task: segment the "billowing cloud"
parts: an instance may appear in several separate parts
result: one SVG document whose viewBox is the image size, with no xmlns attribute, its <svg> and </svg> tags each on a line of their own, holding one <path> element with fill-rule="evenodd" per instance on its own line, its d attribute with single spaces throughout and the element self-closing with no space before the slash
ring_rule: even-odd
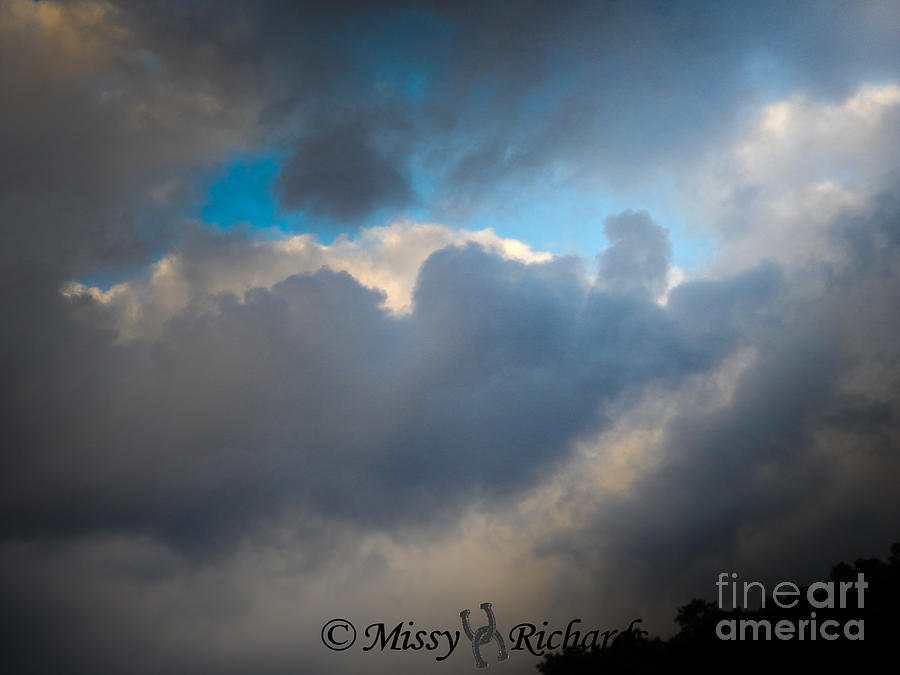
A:
<svg viewBox="0 0 900 675">
<path fill-rule="evenodd" d="M 607 287 L 620 291 L 636 289 L 648 291 L 655 296 L 665 290 L 671 257 L 671 247 L 665 231 L 654 223 L 646 212 L 636 213 L 630 211 L 605 219 L 604 228 L 610 243 L 609 247 L 598 257 L 599 277 Z"/>
<path fill-rule="evenodd" d="M 270 287 L 294 274 L 311 274 L 322 268 L 347 272 L 361 284 L 384 294 L 380 305 L 394 314 L 408 314 L 412 309 L 412 296 L 419 268 L 431 254 L 445 247 L 475 243 L 491 254 L 528 263 L 545 262 L 553 258 L 549 253 L 533 251 L 521 241 L 500 238 L 490 229 L 474 232 L 453 229 L 439 224 L 423 224 L 398 221 L 388 226 L 369 228 L 353 241 L 342 236 L 330 245 L 320 244 L 312 235 L 299 235 L 271 240 L 260 240 L 241 234 L 223 236 L 200 231 L 192 233 L 183 245 L 148 267 L 143 274 L 106 289 L 75 282 L 66 285 L 62 292 L 67 298 L 89 297 L 98 303 L 94 308 L 120 339 L 155 337 L 166 323 L 182 311 L 213 296 L 229 292 L 242 300 L 251 289 Z"/>
<path fill-rule="evenodd" d="M 21 427 L 21 435 L 41 434 L 40 451 L 23 456 L 15 484 L 4 490 L 12 534 L 54 526 L 59 497 L 71 505 L 65 527 L 79 531 L 136 529 L 190 547 L 215 541 L 227 531 L 293 506 L 392 528 L 395 522 L 437 513 L 489 487 L 497 497 L 525 488 L 565 454 L 570 441 L 602 424 L 603 405 L 658 379 L 674 382 L 685 375 L 714 366 L 739 337 L 729 327 L 744 281 L 718 291 L 721 310 L 711 309 L 705 294 L 674 293 L 666 309 L 647 296 L 592 288 L 575 258 L 527 263 L 498 257 L 471 243 L 465 248 L 446 248 L 432 253 L 419 270 L 410 315 L 390 314 L 382 308 L 383 293 L 365 288 L 349 274 L 329 271 L 291 275 L 268 288 L 252 287 L 242 293 L 197 294 L 152 337 L 114 343 L 84 328 L 81 356 L 60 345 L 58 367 L 71 366 L 72 387 L 90 372 L 91 387 L 77 396 L 44 399 L 44 414 L 57 421 L 52 428 Z M 70 300 L 86 316 L 105 309 L 93 295 L 69 293 Z M 643 252 L 638 241 L 630 241 L 629 255 L 653 258 L 661 244 L 651 236 Z M 713 342 L 698 341 L 695 327 L 700 314 L 715 324 Z M 614 223 L 634 219 L 653 235 L 646 217 L 623 214 Z M 752 283 L 749 310 L 768 285 Z M 59 462 L 59 453 L 79 458 L 78 467 Z M 608 286 L 621 282 L 622 269 L 612 270 Z M 160 506 L 160 486 L 166 486 L 165 508 Z M 37 488 L 48 481 L 58 487 L 50 491 Z"/>
<path fill-rule="evenodd" d="M 541 549 L 561 554 L 605 581 L 598 584 L 598 594 L 633 583 L 633 595 L 650 604 L 655 593 L 675 604 L 689 587 L 695 595 L 708 595 L 711 570 L 742 569 L 768 579 L 813 578 L 824 573 L 821 559 L 799 556 L 784 561 L 783 551 L 796 545 L 816 547 L 826 559 L 839 559 L 849 547 L 878 556 L 870 543 L 873 534 L 883 542 L 894 537 L 897 500 L 892 485 L 900 467 L 895 450 L 898 439 L 897 350 L 886 343 L 898 332 L 892 308 L 900 294 L 896 191 L 890 191 L 860 212 L 839 217 L 829 227 L 831 238 L 853 262 L 844 267 L 806 267 L 781 277 L 759 313 L 741 312 L 740 332 L 744 339 L 738 370 L 728 369 L 726 389 L 688 383 L 656 422 L 641 421 L 660 432 L 648 439 L 643 453 L 654 458 L 624 491 L 596 499 L 596 509 L 569 532 L 549 534 Z M 677 287 L 668 304 L 674 312 L 683 299 L 703 292 L 707 309 L 722 307 L 721 284 L 700 282 Z M 722 317 L 713 313 L 701 334 L 722 335 Z M 754 284 L 745 286 L 744 295 L 759 296 Z M 623 578 L 621 568 L 634 571 Z"/>
</svg>

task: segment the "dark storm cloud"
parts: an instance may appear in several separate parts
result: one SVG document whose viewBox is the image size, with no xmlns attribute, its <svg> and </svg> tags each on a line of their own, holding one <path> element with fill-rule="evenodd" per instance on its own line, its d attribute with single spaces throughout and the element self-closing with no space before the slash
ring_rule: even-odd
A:
<svg viewBox="0 0 900 675">
<path fill-rule="evenodd" d="M 7 454 L 2 490 L 3 535 L 8 543 L 115 534 L 157 539 L 190 557 L 227 552 L 238 539 L 292 510 L 369 528 L 388 529 L 433 521 L 472 497 L 497 501 L 535 484 L 566 456 L 568 442 L 605 425 L 604 413 L 617 403 L 639 399 L 647 383 L 677 388 L 687 375 L 708 372 L 740 348 L 759 352 L 726 405 L 710 414 L 686 405 L 664 431 L 662 466 L 642 477 L 626 498 L 602 500 L 593 524 L 543 549 L 588 560 L 623 559 L 649 566 L 656 584 L 682 582 L 698 558 L 729 554 L 742 527 L 793 517 L 809 518 L 808 540 L 840 557 L 846 548 L 888 533 L 897 505 L 878 480 L 841 481 L 836 458 L 844 447 L 856 447 L 853 463 L 865 470 L 872 454 L 883 457 L 882 471 L 895 471 L 898 363 L 895 321 L 887 311 L 898 297 L 896 218 L 890 219 L 895 196 L 835 235 L 852 242 L 871 264 L 852 258 L 822 278 L 789 279 L 770 264 L 732 278 L 685 283 L 673 291 L 665 308 L 632 290 L 649 276 L 638 264 L 630 280 L 620 267 L 610 278 L 625 291 L 586 287 L 574 261 L 562 259 L 536 266 L 502 260 L 473 246 L 436 252 L 421 269 L 412 316 L 393 318 L 378 307 L 380 296 L 341 273 L 291 277 L 270 290 L 256 289 L 242 303 L 227 295 L 208 299 L 182 313 L 157 341 L 117 344 L 76 324 L 69 326 L 67 346 L 47 355 L 56 384 L 20 392 L 6 431 L 22 451 Z M 641 223 L 628 253 L 649 258 L 667 249 L 660 228 L 644 215 L 627 212 L 609 220 L 619 226 Z M 888 388 L 853 394 L 838 386 L 862 359 L 875 359 Z M 858 318 L 872 312 L 885 322 L 875 335 Z M 27 635 L 39 631 L 38 611 L 24 617 Z M 60 653 L 78 653 L 85 646 L 58 639 Z M 822 434 L 846 434 L 843 446 L 817 440 Z M 5 598 L 21 607 L 23 599 L 6 588 Z M 90 315 L 99 309 L 85 298 L 80 309 Z M 822 515 L 810 515 L 808 506 L 822 502 Z M 809 570 L 817 559 L 793 556 Z"/>
<path fill-rule="evenodd" d="M 768 579 L 817 578 L 825 574 L 833 561 L 878 553 L 896 537 L 896 521 L 900 506 L 894 486 L 899 473 L 900 353 L 896 345 L 900 329 L 895 309 L 900 298 L 899 189 L 891 189 L 861 211 L 843 213 L 832 228 L 834 240 L 848 242 L 841 263 L 804 270 L 778 284 L 757 312 L 740 314 L 744 344 L 753 348 L 753 359 L 739 377 L 733 395 L 710 411 L 688 394 L 659 442 L 660 466 L 642 475 L 626 495 L 600 500 L 590 526 L 546 541 L 541 550 L 570 555 L 599 575 L 613 560 L 643 569 L 632 589 L 634 602 L 649 603 L 654 594 L 666 593 L 671 603 L 688 601 L 692 594 L 710 597 L 711 575 L 722 569 L 736 569 Z M 693 323 L 712 345 L 724 333 L 721 312 L 729 312 L 735 299 L 721 295 L 723 284 L 684 284 L 673 292 L 668 305 L 674 314 L 686 300 L 710 312 Z M 738 296 L 758 296 L 759 283 L 750 283 Z"/>
<path fill-rule="evenodd" d="M 446 175 L 452 189 L 483 197 L 502 181 L 539 185 L 548 181 L 547 168 L 557 162 L 571 173 L 569 180 L 596 179 L 614 188 L 633 187 L 666 171 L 678 171 L 722 140 L 752 101 L 761 103 L 799 90 L 827 100 L 846 97 L 864 78 L 894 78 L 900 50 L 891 33 L 900 19 L 892 3 L 824 4 L 813 14 L 802 3 L 761 6 L 757 3 L 568 3 L 563 12 L 542 3 L 495 3 L 479 12 L 471 4 L 441 6 L 438 11 L 456 24 L 455 43 L 463 56 L 457 67 L 448 69 L 447 99 L 441 99 L 440 116 L 457 147 L 437 154 L 437 162 L 452 166 Z"/>
<path fill-rule="evenodd" d="M 564 166 L 568 181 L 599 180 L 608 186 L 635 186 L 667 170 L 676 170 L 720 142 L 751 101 L 761 103 L 799 90 L 832 101 L 845 96 L 864 78 L 891 78 L 900 54 L 892 29 L 900 20 L 892 3 L 821 3 L 815 13 L 802 4 L 759 7 L 759 3 L 567 3 L 563 9 L 542 3 L 336 3 L 232 3 L 190 3 L 176 9 L 158 5 L 123 5 L 122 12 L 141 32 L 147 51 L 188 78 L 211 77 L 236 100 L 255 88 L 270 141 L 292 152 L 283 180 L 285 206 L 328 217 L 334 226 L 353 226 L 380 206 L 403 206 L 411 200 L 408 170 L 412 158 L 428 170 L 438 204 L 447 209 L 468 205 L 502 185 L 546 185 L 548 167 Z M 397 120 L 402 121 L 403 151 L 384 148 L 384 139 L 396 134 Z"/>
<path fill-rule="evenodd" d="M 177 662 L 185 672 L 202 672 L 220 659 L 208 649 L 184 651 L 169 642 L 160 653 L 156 610 L 141 599 L 184 581 L 185 570 L 215 564 L 239 544 L 260 537 L 283 517 L 299 513 L 302 522 L 328 520 L 362 530 L 394 531 L 456 518 L 462 506 L 473 499 L 496 504 L 536 484 L 569 455 L 569 441 L 606 425 L 605 411 L 616 402 L 639 397 L 647 384 L 675 385 L 688 375 L 708 371 L 741 342 L 737 322 L 756 313 L 779 285 L 771 267 L 681 293 L 664 309 L 631 288 L 648 277 L 640 268 L 622 293 L 586 286 L 578 260 L 561 259 L 533 266 L 502 259 L 473 246 L 438 251 L 421 267 L 412 316 L 396 318 L 379 308 L 380 294 L 362 287 L 348 275 L 328 272 L 291 277 L 271 289 L 253 289 L 242 302 L 228 295 L 202 299 L 175 318 L 157 340 L 120 343 L 96 328 L 104 310 L 87 296 L 77 301 L 63 340 L 43 355 L 54 384 L 40 380 L 18 391 L 8 417 L 0 509 L 8 583 L 2 584 L 2 599 L 18 616 L 4 634 L 18 643 L 9 663 L 53 669 L 74 658 L 88 672 L 120 670 L 135 650 L 152 650 L 154 656 L 129 669 L 140 673 Z M 190 591 L 200 608 L 183 608 L 185 625 L 193 631 L 196 614 L 231 618 L 242 611 L 239 592 L 216 588 Z M 302 653 L 290 649 L 229 659 L 233 673 L 265 666 L 273 672 L 305 660 Z M 332 555 L 333 529 L 304 527 L 295 534 L 312 550 Z M 660 227 L 639 215 L 650 258 L 659 251 Z M 59 550 L 65 564 L 56 567 L 41 549 Z M 144 542 L 134 550 L 105 542 Z M 97 613 L 90 623 L 84 619 L 87 606 Z M 96 647 L 113 635 L 115 647 Z M 626 212 L 615 221 L 628 222 L 636 215 Z M 627 274 L 619 269 L 615 281 L 625 283 Z"/>
<path fill-rule="evenodd" d="M 156 55 L 149 48 L 155 39 L 132 21 L 134 17 L 109 5 L 8 2 L 0 4 L 0 76 L 0 209 L 4 242 L 0 249 L 0 276 L 4 289 L 0 302 L 3 358 L 0 367 L 10 395 L 49 374 L 38 365 L 62 343 L 68 330 L 58 291 L 69 279 L 101 273 L 122 274 L 173 245 L 185 227 L 183 204 L 193 197 L 193 173 L 246 144 L 255 132 L 252 126 L 259 89 L 244 69 L 235 68 L 220 72 L 221 48 L 189 41 L 179 43 L 177 53 Z"/>
<path fill-rule="evenodd" d="M 395 149 L 378 147 L 391 144 L 390 140 L 373 137 L 374 130 L 363 121 L 348 121 L 343 123 L 328 123 L 323 130 L 316 128 L 307 136 L 296 143 L 280 177 L 281 203 L 285 208 L 304 211 L 312 216 L 335 220 L 340 223 L 352 222 L 366 216 L 378 207 L 404 205 L 412 196 L 408 180 L 401 173 L 403 163 Z M 394 129 L 392 135 L 397 136 L 403 129 Z"/>
<path fill-rule="evenodd" d="M 83 223 L 39 239 L 58 243 L 68 262 L 80 251 L 85 263 L 138 255 L 167 241 L 163 217 L 142 224 L 136 202 L 117 203 L 122 194 L 133 200 L 149 182 L 163 181 L 258 141 L 292 151 L 283 179 L 285 205 L 330 217 L 336 226 L 350 226 L 379 207 L 410 203 L 409 162 L 414 155 L 430 169 L 440 203 L 448 206 L 512 181 L 527 184 L 544 181 L 546 167 L 558 162 L 576 177 L 598 176 L 610 184 L 637 181 L 702 149 L 740 113 L 741 96 L 756 100 L 799 88 L 827 98 L 846 95 L 865 72 L 887 77 L 900 57 L 890 26 L 897 24 L 896 6 L 870 3 L 822 5 L 813 17 L 802 5 L 761 8 L 756 4 L 643 5 L 632 3 L 569 3 L 563 10 L 541 3 L 439 3 L 412 6 L 404 3 L 197 3 L 123 3 L 100 22 L 84 26 L 85 37 L 102 38 L 102 57 L 80 70 L 34 65 L 73 60 L 24 31 L 8 41 L 6 62 L 20 65 L 5 72 L 4 128 L 20 130 L 8 138 L 3 182 L 32 210 L 31 191 L 40 184 L 53 190 L 57 204 L 68 195 L 67 212 Z M 68 231 L 86 234 L 67 241 L 59 237 Z"/>
<path fill-rule="evenodd" d="M 484 493 L 499 498 L 522 491 L 566 455 L 569 442 L 603 424 L 602 406 L 657 380 L 674 384 L 687 374 L 713 368 L 739 338 L 729 327 L 740 297 L 723 290 L 720 310 L 686 300 L 664 310 L 646 296 L 587 289 L 574 259 L 532 265 L 502 260 L 473 246 L 435 253 L 421 269 L 412 316 L 396 318 L 379 308 L 381 294 L 363 288 L 345 272 L 291 277 L 270 290 L 255 289 L 241 302 L 229 295 L 205 299 L 169 323 L 160 340 L 116 345 L 71 326 L 76 339 L 50 353 L 57 386 L 23 395 L 16 408 L 41 412 L 12 423 L 7 430 L 21 440 L 7 456 L 1 527 L 9 537 L 117 531 L 156 535 L 187 551 L 225 548 L 249 526 L 291 507 L 389 529 L 410 521 L 427 522 L 468 497 Z M 708 343 L 698 340 L 695 327 L 699 313 L 718 323 L 719 331 Z M 616 223 L 636 218 L 648 233 L 661 232 L 645 215 L 623 214 Z M 660 243 L 649 236 L 647 257 L 658 255 Z M 612 281 L 623 284 L 627 273 L 618 268 Z M 636 283 L 646 281 L 646 270 L 635 268 Z M 630 254 L 642 254 L 633 241 Z M 91 300 L 81 310 L 91 315 Z"/>
</svg>

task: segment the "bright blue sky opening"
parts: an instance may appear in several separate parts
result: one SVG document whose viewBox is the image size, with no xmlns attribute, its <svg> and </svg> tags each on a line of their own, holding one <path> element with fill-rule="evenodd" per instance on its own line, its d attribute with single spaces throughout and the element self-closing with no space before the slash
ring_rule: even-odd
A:
<svg viewBox="0 0 900 675">
<path fill-rule="evenodd" d="M 665 216 L 665 209 L 651 200 L 608 196 L 587 195 L 583 189 L 564 185 L 532 190 L 525 196 L 519 192 L 507 194 L 500 188 L 470 213 L 454 216 L 439 215 L 428 206 L 437 191 L 436 182 L 427 172 L 413 171 L 413 187 L 417 197 L 415 203 L 400 211 L 387 208 L 378 209 L 349 230 L 305 217 L 302 213 L 281 211 L 277 205 L 276 182 L 282 163 L 277 156 L 270 154 L 256 157 L 240 157 L 211 179 L 201 211 L 201 218 L 210 225 L 225 228 L 238 226 L 271 231 L 275 237 L 279 233 L 313 233 L 322 244 L 330 244 L 341 231 L 353 240 L 358 234 L 358 228 L 385 225 L 398 218 L 439 222 L 450 226 L 474 230 L 493 228 L 500 236 L 520 239 L 535 249 L 562 255 L 579 255 L 592 259 L 607 246 L 607 241 L 603 231 L 603 218 L 630 209 L 647 209 L 658 223 L 669 230 L 676 265 L 690 269 L 701 265 L 709 248 L 710 240 L 690 234 L 684 224 Z M 421 169 L 422 165 L 414 161 L 414 168 Z"/>
<path fill-rule="evenodd" d="M 290 226 L 289 222 L 278 214 L 275 191 L 275 181 L 281 169 L 279 161 L 272 157 L 253 159 L 240 159 L 233 163 L 222 173 L 215 176 L 214 181 L 208 188 L 208 196 L 200 214 L 205 222 L 225 227 L 246 223 L 259 227 L 275 226 L 285 230 Z"/>
</svg>

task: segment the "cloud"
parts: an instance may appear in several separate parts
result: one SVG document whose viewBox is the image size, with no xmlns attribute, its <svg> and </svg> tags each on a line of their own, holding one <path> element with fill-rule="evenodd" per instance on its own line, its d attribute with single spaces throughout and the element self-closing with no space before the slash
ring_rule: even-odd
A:
<svg viewBox="0 0 900 675">
<path fill-rule="evenodd" d="M 384 294 L 366 288 L 348 274 L 326 270 L 289 276 L 267 288 L 248 288 L 242 296 L 185 292 L 189 302 L 153 333 L 115 344 L 89 324 L 104 305 L 89 293 L 70 295 L 87 322 L 77 346 L 55 344 L 53 355 L 59 386 L 43 400 L 44 415 L 56 423 L 41 430 L 24 420 L 9 431 L 43 450 L 18 454 L 19 470 L 4 499 L 15 518 L 3 519 L 8 535 L 31 536 L 40 532 L 140 532 L 188 549 L 218 548 L 256 521 L 295 507 L 392 530 L 395 524 L 438 516 L 465 497 L 488 490 L 499 498 L 522 491 L 562 458 L 572 440 L 603 423 L 603 405 L 656 380 L 672 381 L 715 365 L 738 335 L 734 332 L 698 348 L 693 327 L 699 307 L 674 295 L 667 309 L 647 297 L 593 290 L 575 258 L 527 263 L 500 257 L 470 243 L 466 248 L 443 248 L 430 255 L 418 272 L 411 314 L 390 314 L 383 309 Z M 64 525 L 56 521 L 60 498 L 71 506 Z M 729 325 L 727 291 L 719 324 Z M 157 277 L 154 290 L 168 291 Z M 74 466 L 61 457 L 79 458 Z"/>
<path fill-rule="evenodd" d="M 261 240 L 241 231 L 223 235 L 199 231 L 193 233 L 177 248 L 133 278 L 104 289 L 73 281 L 64 287 L 63 294 L 74 302 L 85 301 L 94 311 L 94 320 L 105 322 L 123 340 L 156 337 L 167 322 L 186 309 L 206 302 L 208 296 L 230 293 L 242 300 L 251 289 L 268 288 L 294 274 L 311 274 L 324 267 L 350 273 L 360 284 L 384 294 L 380 305 L 394 314 L 409 314 L 412 310 L 412 296 L 419 268 L 431 254 L 448 246 L 462 246 L 471 242 L 500 257 L 529 263 L 546 262 L 553 257 L 548 253 L 532 251 L 529 246 L 517 240 L 500 238 L 490 229 L 475 232 L 453 229 L 443 225 L 400 221 L 387 226 L 366 228 L 355 241 L 341 236 L 329 245 L 320 244 L 311 234 Z"/>
<path fill-rule="evenodd" d="M 896 178 L 896 163 L 891 151 L 900 139 L 900 88 L 895 84 L 874 85 L 864 84 L 839 101 L 812 101 L 800 94 L 768 104 L 724 151 L 716 154 L 703 171 L 688 180 L 694 184 L 684 192 L 682 208 L 698 227 L 715 233 L 719 243 L 718 270 L 755 264 L 764 257 L 789 265 L 804 265 L 817 258 L 837 262 L 842 252 L 834 248 L 828 225 L 843 212 L 862 208 L 880 192 L 890 189 Z"/>
<path fill-rule="evenodd" d="M 396 150 L 379 148 L 377 132 L 361 121 L 349 121 L 343 123 L 329 124 L 323 129 L 318 129 L 296 142 L 291 156 L 280 176 L 281 203 L 284 208 L 304 211 L 315 217 L 322 217 L 340 222 L 360 221 L 378 207 L 389 206 L 403 206 L 411 200 L 412 192 Z"/>
<path fill-rule="evenodd" d="M 55 371 L 68 392 L 79 381 L 94 383 L 76 395 L 41 402 L 53 424 L 37 438 L 20 418 L 11 433 L 29 433 L 33 453 L 4 487 L 5 562 L 11 578 L 26 578 L 46 613 L 23 614 L 20 633 L 45 635 L 40 616 L 80 617 L 90 591 L 99 594 L 91 604 L 125 644 L 158 648 L 158 661 L 203 670 L 219 660 L 212 652 L 190 655 L 176 638 L 151 630 L 158 617 L 172 611 L 188 633 L 214 642 L 231 633 L 227 653 L 237 672 L 254 660 L 277 670 L 302 661 L 277 616 L 316 634 L 309 602 L 325 617 L 339 605 L 377 619 L 412 587 L 428 588 L 436 560 L 471 568 L 473 532 L 486 528 L 502 547 L 482 554 L 501 598 L 522 594 L 500 582 L 516 568 L 503 555 L 530 560 L 535 599 L 515 607 L 527 614 L 540 596 L 565 615 L 595 597 L 609 617 L 639 612 L 659 627 L 690 593 L 703 594 L 719 566 L 797 580 L 822 574 L 821 563 L 869 551 L 873 541 L 890 537 L 897 507 L 894 493 L 898 360 L 891 306 L 897 295 L 896 192 L 831 225 L 832 237 L 853 252 L 856 263 L 829 272 L 819 268 L 788 272 L 770 263 L 730 278 L 689 281 L 674 288 L 665 307 L 599 276 L 594 286 L 572 259 L 525 263 L 470 245 L 437 249 L 420 269 L 410 314 L 389 313 L 379 305 L 383 297 L 346 274 L 325 271 L 294 276 L 238 298 L 225 292 L 179 310 L 158 336 L 137 338 L 116 346 L 100 339 L 91 358 L 65 359 Z M 308 583 L 341 586 L 333 561 L 344 559 L 352 580 L 364 575 L 354 562 L 367 551 L 366 574 L 387 584 L 376 598 L 311 597 Z M 67 595 L 37 593 L 52 563 L 27 541 L 42 541 L 62 552 L 64 563 L 53 575 L 83 575 Z M 58 652 L 103 669 L 89 648 L 98 638 L 83 630 L 69 642 L 54 637 Z M 624 213 L 609 222 L 643 224 L 648 255 L 660 251 L 657 227 L 641 214 Z M 271 579 L 259 575 L 270 567 L 292 569 L 280 582 L 292 604 L 272 597 Z M 621 483 L 609 480 L 616 433 L 623 442 Z M 798 540 L 815 553 L 785 562 L 782 551 Z M 93 577 L 102 558 L 124 586 Z M 116 601 L 124 587 L 141 613 Z M 20 608 L 26 601 L 6 586 L 5 599 Z M 873 315 L 884 321 L 882 331 L 868 331 Z M 463 594 L 473 582 L 461 578 L 453 587 Z M 110 665 L 128 657 L 106 650 Z M 262 620 L 269 638 L 248 623 Z M 371 549 L 377 531 L 388 538 Z"/>
<path fill-rule="evenodd" d="M 598 258 L 599 276 L 608 287 L 620 291 L 643 289 L 656 296 L 665 290 L 672 253 L 666 231 L 655 224 L 646 212 L 628 211 L 617 216 L 608 217 L 604 222 L 604 230 L 611 244 Z"/>
<path fill-rule="evenodd" d="M 827 573 L 828 560 L 878 554 L 869 542 L 894 538 L 892 515 L 899 506 L 887 476 L 897 476 L 900 466 L 891 447 L 897 443 L 897 350 L 884 342 L 899 332 L 891 310 L 900 289 L 896 227 L 897 190 L 889 191 L 864 208 L 835 219 L 829 228 L 833 241 L 865 241 L 865 263 L 836 268 L 808 267 L 786 274 L 775 284 L 758 276 L 732 288 L 745 298 L 766 298 L 755 312 L 740 312 L 739 331 L 747 351 L 739 371 L 731 371 L 729 394 L 709 393 L 691 383 L 672 399 L 674 409 L 649 426 L 660 431 L 643 452 L 654 458 L 623 490 L 597 499 L 595 509 L 567 533 L 548 535 L 540 549 L 550 555 L 560 554 L 599 580 L 611 574 L 635 604 L 665 597 L 672 604 L 686 601 L 690 594 L 707 596 L 712 572 L 737 569 L 766 579 L 817 578 Z M 709 322 L 696 321 L 698 341 L 720 337 L 725 324 L 715 308 L 735 308 L 734 302 L 721 303 L 722 283 L 693 282 L 674 289 L 668 305 L 674 311 L 684 301 L 696 302 L 710 313 Z M 817 551 L 816 556 L 782 555 L 799 541 Z M 597 594 L 613 593 L 611 582 L 597 583 Z M 870 330 L 875 316 L 882 317 L 877 331 Z M 634 571 L 627 576 L 616 575 L 624 567 Z"/>
<path fill-rule="evenodd" d="M 662 627 L 676 605 L 708 591 L 710 576 L 724 566 L 802 581 L 836 559 L 882 553 L 897 521 L 898 262 L 896 4 L 654 6 L 631 3 L 574 3 L 561 10 L 528 3 L 335 4 L 231 3 L 0 2 L 0 192 L 5 244 L 0 249 L 0 598 L 6 661 L 23 671 L 228 672 L 360 671 L 362 652 L 340 664 L 318 644 L 318 629 L 333 612 L 371 620 L 420 617 L 449 628 L 460 609 L 496 599 L 504 620 L 595 614 L 599 626 L 646 611 Z M 312 233 L 275 233 L 266 222 L 222 230 L 196 220 L 204 181 L 237 156 L 286 155 L 280 182 L 283 207 L 303 211 L 312 230 L 388 222 L 322 245 Z M 494 217 L 515 212 L 539 222 L 542 241 L 561 227 L 556 207 L 571 197 L 589 214 L 582 231 L 605 230 L 609 243 L 591 272 L 583 258 L 552 256 L 509 234 L 521 223 Z M 678 219 L 716 236 L 715 263 L 677 283 L 671 263 Z M 423 672 L 432 664 L 389 655 L 364 661 L 366 670 Z M 426 211 L 415 223 L 395 218 L 406 207 Z"/>
<path fill-rule="evenodd" d="M 231 583 L 246 583 L 247 570 L 232 570 L 236 550 L 266 546 L 266 533 L 280 531 L 331 560 L 329 532 L 381 532 L 402 542 L 411 533 L 440 542 L 473 503 L 504 512 L 571 460 L 573 443 L 608 427 L 610 414 L 640 398 L 652 385 L 668 390 L 693 375 L 710 371 L 743 342 L 740 321 L 750 321 L 778 288 L 778 274 L 770 267 L 726 281 L 695 282 L 676 288 L 665 308 L 645 294 L 609 290 L 602 277 L 593 287 L 577 259 L 525 263 L 469 244 L 433 252 L 419 271 L 410 314 L 392 314 L 380 307 L 384 295 L 364 287 L 348 274 L 322 270 L 245 291 L 241 299 L 229 293 L 205 296 L 177 312 L 158 333 L 115 343 L 110 335 L 72 324 L 65 343 L 54 345 L 55 388 L 17 397 L 7 437 L 29 439 L 5 459 L 16 466 L 3 486 L 3 535 L 13 570 L 26 559 L 44 570 L 49 563 L 27 543 L 39 540 L 63 550 L 70 573 L 100 556 L 117 540 L 139 568 L 148 565 L 153 577 L 145 581 L 128 569 L 121 573 L 129 595 L 157 597 L 195 632 L 197 620 L 168 595 L 183 587 L 214 585 L 223 564 Z M 105 599 L 96 607 L 128 644 L 143 644 L 139 625 L 164 611 L 141 600 L 141 616 L 129 615 L 117 602 L 108 581 L 79 583 L 76 593 L 47 603 L 49 616 L 79 615 L 91 587 Z M 232 620 L 248 641 L 245 601 L 238 592 L 214 631 L 226 631 Z M 107 667 L 82 651 L 97 638 L 85 632 L 70 645 L 57 639 L 59 654 L 80 656 L 95 667 Z M 167 657 L 194 667 L 178 645 L 160 635 Z M 269 654 L 273 667 L 300 657 L 289 651 Z M 196 588 L 190 592 L 206 615 L 212 601 Z M 299 570 L 292 579 L 323 574 L 315 566 Z M 26 415 L 39 404 L 47 425 Z M 266 585 L 258 581 L 251 592 L 262 603 Z M 93 298 L 81 297 L 78 310 L 92 310 Z M 26 634 L 38 629 L 35 616 L 24 623 Z M 18 607 L 22 598 L 6 588 L 3 593 Z M 303 522 L 328 523 L 321 529 L 299 526 Z M 290 555 L 276 538 L 276 556 Z M 648 236 L 649 255 L 661 242 Z M 640 216 L 649 233 L 662 232 Z M 124 656 L 104 651 L 114 665 Z M 615 222 L 626 223 L 636 214 L 621 214 Z M 217 658 L 206 653 L 198 670 Z"/>
</svg>

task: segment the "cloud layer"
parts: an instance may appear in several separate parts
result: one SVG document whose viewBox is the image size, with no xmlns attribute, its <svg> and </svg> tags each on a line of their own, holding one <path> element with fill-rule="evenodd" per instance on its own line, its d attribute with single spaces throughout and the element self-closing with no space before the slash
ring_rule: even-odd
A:
<svg viewBox="0 0 900 675">
<path fill-rule="evenodd" d="M 4 605 L 2 668 L 17 672 L 430 672 L 435 663 L 424 655 L 328 652 L 318 641 L 322 623 L 333 616 L 457 629 L 459 610 L 492 600 L 503 622 L 583 619 L 606 628 L 643 614 L 654 632 L 665 632 L 674 607 L 709 590 L 723 568 L 773 580 L 811 581 L 836 559 L 880 554 L 897 535 L 900 250 L 898 10 L 894 3 L 796 5 L 572 3 L 560 11 L 539 3 L 217 3 L 153 4 L 0 0 L 0 207 L 5 238 L 0 250 L 0 604 Z M 265 157 L 278 170 L 266 198 L 291 227 L 261 221 L 221 227 L 200 217 L 211 177 L 246 158 Z M 575 233 L 605 245 L 587 256 L 542 249 Z M 680 269 L 687 231 L 709 239 L 701 264 Z M 460 650 L 443 670 L 470 673 L 469 650 Z M 507 665 L 517 673 L 534 672 L 525 656 Z"/>
</svg>

